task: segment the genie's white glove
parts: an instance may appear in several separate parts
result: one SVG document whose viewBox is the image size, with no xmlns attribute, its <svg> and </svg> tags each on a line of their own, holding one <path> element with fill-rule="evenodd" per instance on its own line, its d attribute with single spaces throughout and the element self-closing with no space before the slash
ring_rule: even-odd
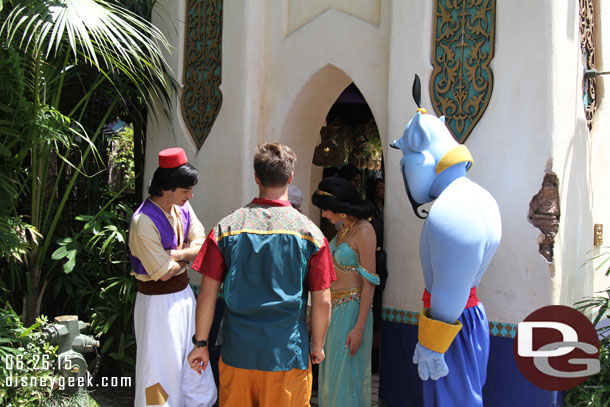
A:
<svg viewBox="0 0 610 407">
<path fill-rule="evenodd" d="M 415 349 L 413 357 L 413 362 L 418 365 L 418 371 L 419 375 L 422 380 L 427 380 L 429 379 L 436 380 L 449 374 L 449 370 L 444 358 L 444 354 L 436 352 L 425 347 L 418 342 Z"/>
</svg>

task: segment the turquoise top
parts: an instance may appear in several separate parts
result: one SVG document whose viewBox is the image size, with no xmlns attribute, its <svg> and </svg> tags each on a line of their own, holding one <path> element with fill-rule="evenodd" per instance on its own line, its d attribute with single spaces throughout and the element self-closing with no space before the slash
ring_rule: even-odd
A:
<svg viewBox="0 0 610 407">
<path fill-rule="evenodd" d="M 347 267 L 351 267 L 359 274 L 373 285 L 380 285 L 380 279 L 378 275 L 370 273 L 360 265 L 358 255 L 347 242 L 342 243 L 336 246 L 336 236 L 330 243 L 331 254 L 333 252 L 333 262 L 337 265 Z M 337 271 L 341 271 L 339 268 Z"/>
</svg>

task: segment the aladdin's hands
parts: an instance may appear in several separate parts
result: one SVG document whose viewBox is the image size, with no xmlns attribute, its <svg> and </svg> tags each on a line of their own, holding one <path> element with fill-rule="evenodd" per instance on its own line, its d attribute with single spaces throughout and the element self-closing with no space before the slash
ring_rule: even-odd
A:
<svg viewBox="0 0 610 407">
<path fill-rule="evenodd" d="M 187 358 L 189 364 L 191 368 L 196 371 L 200 374 L 206 369 L 210 359 L 207 345 L 206 347 L 197 348 L 193 348 L 193 349 L 189 354 Z"/>
<path fill-rule="evenodd" d="M 184 261 L 184 254 L 183 250 L 171 249 L 166 250 L 166 251 L 174 261 L 179 262 Z"/>
<path fill-rule="evenodd" d="M 413 357 L 413 362 L 418 365 L 418 371 L 419 375 L 422 380 L 427 380 L 429 379 L 436 380 L 449 374 L 449 370 L 444 358 L 444 354 L 436 352 L 425 347 L 418 342 L 415 349 Z"/>
<path fill-rule="evenodd" d="M 363 330 L 355 327 L 349 333 L 346 342 L 346 347 L 350 346 L 350 355 L 353 356 L 357 352 L 361 345 L 362 341 L 363 334 Z"/>
</svg>

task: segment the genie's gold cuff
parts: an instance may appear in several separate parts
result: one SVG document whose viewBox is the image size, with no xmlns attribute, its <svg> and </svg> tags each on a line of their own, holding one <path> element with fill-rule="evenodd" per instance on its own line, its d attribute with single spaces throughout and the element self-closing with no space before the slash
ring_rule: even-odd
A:
<svg viewBox="0 0 610 407">
<path fill-rule="evenodd" d="M 463 326 L 458 320 L 453 324 L 449 324 L 442 321 L 432 319 L 430 316 L 430 309 L 425 307 L 419 317 L 418 339 L 421 345 L 438 353 L 445 353 Z"/>
</svg>

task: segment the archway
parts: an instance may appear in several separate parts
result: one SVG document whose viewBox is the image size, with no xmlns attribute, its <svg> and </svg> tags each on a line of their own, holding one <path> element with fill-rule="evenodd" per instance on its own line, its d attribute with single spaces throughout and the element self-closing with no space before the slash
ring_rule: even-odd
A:
<svg viewBox="0 0 610 407">
<path fill-rule="evenodd" d="M 319 210 L 311 205 L 310 198 L 322 176 L 324 166 L 312 165 L 315 148 L 321 143 L 323 129 L 328 127 L 328 119 L 332 122 L 337 118 L 347 122 L 357 132 L 349 139 L 354 142 L 347 146 L 346 159 L 342 164 L 354 164 L 363 170 L 363 187 L 360 191 L 365 195 L 367 180 L 383 174 L 383 151 L 376 120 L 369 105 L 352 80 L 344 71 L 332 65 L 328 64 L 315 73 L 302 87 L 287 113 L 283 122 L 281 134 L 282 142 L 292 147 L 298 156 L 293 183 L 301 189 L 304 197 L 301 211 L 317 223 L 319 219 Z M 368 154 L 362 145 L 363 139 L 358 137 L 359 133 L 366 131 L 367 125 L 369 134 L 375 134 L 376 146 L 370 151 L 375 151 L 378 155 Z M 366 118 L 366 123 L 359 123 L 355 116 L 359 116 L 361 122 Z"/>
<path fill-rule="evenodd" d="M 355 84 L 351 83 L 341 93 L 326 115 L 326 125 L 321 130 L 321 142 L 315 149 L 312 164 L 323 168 L 323 176 L 337 175 L 349 179 L 357 188 L 362 196 L 375 204 L 377 211 L 369 220 L 374 227 L 377 238 L 376 267 L 384 285 L 387 278 L 387 271 L 385 265 L 385 251 L 383 251 L 383 213 L 385 193 L 383 150 L 378 128 L 374 116 L 363 95 Z M 381 336 L 381 327 L 382 287 L 376 287 L 373 303 L 373 343 L 372 370 L 374 374 L 379 372 Z M 324 218 L 320 218 L 320 227 L 329 241 L 336 235 L 336 227 Z"/>
<path fill-rule="evenodd" d="M 317 185 L 322 178 L 324 168 L 333 165 L 339 166 L 350 164 L 358 167 L 362 175 L 361 194 L 365 197 L 368 182 L 384 175 L 383 152 L 382 144 L 377 124 L 373 112 L 381 110 L 372 109 L 354 82 L 346 73 L 332 65 L 327 65 L 312 76 L 303 86 L 286 114 L 282 129 L 282 140 L 294 149 L 298 157 L 293 183 L 302 190 L 304 198 L 301 210 L 318 224 L 320 220 L 320 210 L 312 205 L 310 198 Z M 375 300 L 375 331 L 373 349 L 373 372 L 378 371 L 381 317 L 381 295 Z M 331 143 L 344 153 L 333 162 L 319 161 L 319 152 L 324 150 L 324 141 Z"/>
<path fill-rule="evenodd" d="M 328 64 L 315 73 L 303 86 L 291 106 L 285 117 L 282 127 L 282 142 L 292 147 L 298 156 L 293 183 L 302 190 L 304 198 L 301 209 L 303 213 L 309 216 L 315 221 L 319 220 L 319 211 L 311 205 L 310 198 L 322 175 L 322 168 L 311 165 L 314 150 L 320 141 L 320 129 L 326 125 L 325 119 L 329 110 L 341 93 L 352 81 L 343 71 L 332 65 Z"/>
</svg>

